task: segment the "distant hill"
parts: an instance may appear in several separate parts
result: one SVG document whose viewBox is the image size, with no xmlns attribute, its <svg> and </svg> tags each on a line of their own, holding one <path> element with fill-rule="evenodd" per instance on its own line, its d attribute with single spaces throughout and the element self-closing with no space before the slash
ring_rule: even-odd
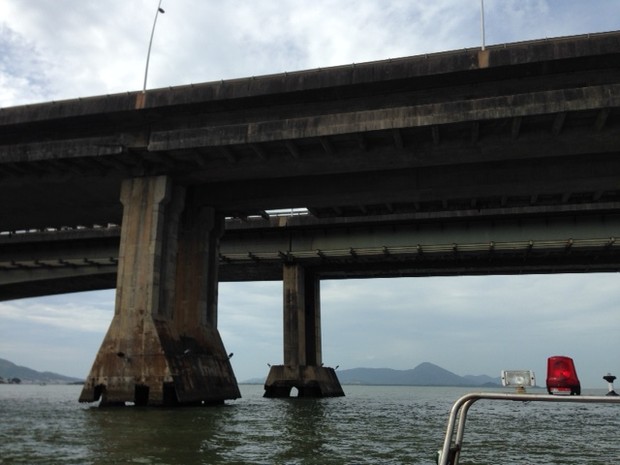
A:
<svg viewBox="0 0 620 465">
<path fill-rule="evenodd" d="M 495 378 L 485 375 L 472 375 L 460 376 L 431 363 L 425 362 L 412 369 L 406 370 L 398 370 L 386 368 L 361 368 L 338 370 L 337 375 L 341 384 L 346 385 L 400 385 L 423 386 L 449 386 L 478 387 L 483 386 L 492 387 L 501 385 L 500 377 Z M 240 382 L 244 384 L 264 384 L 266 378 L 254 378 Z"/>
<path fill-rule="evenodd" d="M 341 384 L 384 385 L 442 386 L 462 386 L 466 387 L 485 386 L 497 386 L 501 384 L 499 378 L 495 379 L 485 375 L 475 376 L 470 375 L 466 376 L 460 376 L 453 373 L 429 362 L 425 362 L 412 369 L 406 370 L 397 370 L 385 368 L 359 368 L 344 370 L 339 370 L 337 374 Z"/>
<path fill-rule="evenodd" d="M 264 384 L 266 380 L 266 377 L 261 377 L 263 378 L 253 378 L 245 380 L 240 382 L 240 384 Z"/>
<path fill-rule="evenodd" d="M 28 383 L 67 384 L 84 381 L 77 378 L 69 377 L 55 373 L 49 372 L 41 372 L 25 367 L 17 365 L 7 360 L 0 358 L 0 376 L 5 382 L 12 378 L 16 378 L 20 379 L 22 383 Z"/>
<path fill-rule="evenodd" d="M 471 375 L 466 375 L 462 377 L 470 382 L 472 386 L 490 386 L 501 385 L 501 378 L 493 378 L 489 376 L 485 375 L 479 375 L 475 376 Z"/>
</svg>

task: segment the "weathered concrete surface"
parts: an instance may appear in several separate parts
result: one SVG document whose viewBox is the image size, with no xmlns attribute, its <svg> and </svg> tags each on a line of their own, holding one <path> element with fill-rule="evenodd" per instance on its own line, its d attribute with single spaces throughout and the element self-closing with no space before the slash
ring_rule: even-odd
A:
<svg viewBox="0 0 620 465">
<path fill-rule="evenodd" d="M 217 264 L 212 266 L 221 229 L 211 210 L 194 205 L 185 188 L 177 186 L 167 176 L 131 179 L 124 182 L 121 196 L 124 207 L 123 226 L 121 236 L 115 314 L 80 396 L 81 402 L 93 402 L 101 398 L 102 406 L 133 402 L 140 405 L 161 405 L 213 403 L 240 397 L 233 371 L 217 329 Z"/>
<path fill-rule="evenodd" d="M 283 306 L 284 360 L 284 364 L 293 366 L 302 365 L 321 365 L 322 361 L 320 321 L 320 282 L 316 275 L 309 273 L 299 264 L 283 264 Z"/>
<path fill-rule="evenodd" d="M 380 215 L 360 217 L 318 218 L 311 215 L 228 220 L 221 240 L 218 275 L 220 282 L 268 280 L 283 280 L 283 263 L 293 261 L 325 279 L 338 278 L 487 274 L 494 272 L 510 274 L 566 272 L 615 272 L 620 270 L 620 242 L 615 239 L 620 229 L 620 202 L 570 207 L 569 214 L 560 214 L 561 207 L 548 208 L 533 206 L 477 211 L 463 219 L 454 218 L 449 212 L 433 216 L 427 213 Z M 115 288 L 120 228 L 107 228 L 0 235 L 0 301 L 69 292 Z"/>
<path fill-rule="evenodd" d="M 617 32 L 610 32 L 488 46 L 484 52 L 477 48 L 467 49 L 339 66 L 198 84 L 186 85 L 148 91 L 143 109 L 162 109 L 167 107 L 174 111 L 184 106 L 207 102 L 229 102 L 251 98 L 255 99 L 276 94 L 291 94 L 310 91 L 318 93 L 323 89 L 338 88 L 344 92 L 352 92 L 368 84 L 399 82 L 415 77 L 423 87 L 430 88 L 437 85 L 437 79 L 452 79 L 461 73 L 461 80 L 466 83 L 472 82 L 465 76 L 479 70 L 495 70 L 496 74 L 510 73 L 510 69 L 525 65 L 530 67 L 530 74 L 541 73 L 540 67 L 549 62 L 558 62 L 577 58 L 585 61 L 599 55 L 617 55 L 620 51 L 620 38 Z M 123 112 L 133 112 L 137 109 L 136 101 L 142 97 L 141 92 L 128 92 L 120 94 L 85 98 L 11 108 L 0 112 L 0 124 L 15 124 L 58 119 L 96 117 L 105 114 L 115 117 L 123 116 Z"/>
<path fill-rule="evenodd" d="M 620 58 L 620 32 L 493 46 L 484 51 L 471 49 L 329 68 L 147 91 L 145 106 L 136 107 L 138 92 L 0 109 L 0 197 L 13 200 L 0 205 L 0 231 L 95 224 L 120 223 L 123 211 L 116 198 L 123 178 L 169 174 L 186 185 L 196 186 L 205 202 L 227 215 L 243 215 L 270 208 L 308 207 L 317 215 L 375 214 L 401 210 L 449 211 L 496 201 L 507 206 L 518 205 L 524 196 L 542 203 L 552 196 L 567 200 L 588 196 L 591 202 L 615 200 L 620 192 L 614 180 L 618 172 L 620 81 L 617 63 Z"/>
<path fill-rule="evenodd" d="M 317 275 L 306 270 L 300 264 L 285 264 L 283 268 L 283 289 L 284 313 L 283 317 L 284 351 L 284 365 L 272 366 L 265 384 L 265 397 L 289 397 L 292 387 L 297 387 L 299 397 L 322 397 L 343 396 L 344 394 L 334 370 L 323 366 L 322 358 L 320 318 L 320 282 Z"/>
<path fill-rule="evenodd" d="M 329 367 L 313 366 L 293 366 L 277 365 L 271 367 L 265 385 L 265 392 L 264 397 L 271 398 L 285 398 L 290 396 L 293 388 L 298 389 L 298 397 L 337 397 L 345 395 L 343 391 L 334 369 Z"/>
</svg>

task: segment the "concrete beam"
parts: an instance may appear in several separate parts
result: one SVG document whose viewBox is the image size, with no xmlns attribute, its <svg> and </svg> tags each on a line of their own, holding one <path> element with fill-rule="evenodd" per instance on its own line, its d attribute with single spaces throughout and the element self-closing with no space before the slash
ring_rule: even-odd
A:
<svg viewBox="0 0 620 465">
<path fill-rule="evenodd" d="M 96 118 L 102 116 L 109 121 L 119 118 L 126 118 L 126 113 L 137 113 L 129 120 L 132 125 L 148 117 L 148 110 L 178 109 L 185 105 L 216 104 L 222 101 L 232 102 L 252 99 L 257 100 L 275 94 L 295 96 L 302 92 L 317 92 L 323 89 L 351 87 L 363 92 L 371 85 L 388 81 L 399 82 L 413 78 L 418 78 L 418 87 L 425 88 L 435 85 L 439 79 L 442 85 L 463 82 L 465 74 L 474 74 L 481 79 L 538 74 L 546 67 L 546 72 L 557 73 L 559 68 L 566 71 L 567 60 L 582 61 L 588 58 L 590 67 L 601 66 L 595 58 L 617 56 L 620 49 L 620 33 L 611 32 L 488 46 L 481 60 L 480 48 L 476 48 L 355 64 L 262 76 L 255 76 L 238 79 L 149 90 L 141 112 L 137 112 L 137 99 L 142 97 L 141 92 L 135 92 L 22 106 L 0 111 L 0 125 L 51 121 L 63 119 L 70 122 L 76 118 L 97 122 Z"/>
<path fill-rule="evenodd" d="M 606 107 L 620 107 L 620 83 L 593 87 L 532 92 L 524 95 L 513 95 L 406 106 L 376 110 L 367 110 L 352 112 L 333 113 L 303 117 L 245 122 L 240 124 L 213 125 L 196 128 L 153 132 L 148 147 L 150 151 L 189 149 L 206 146 L 213 147 L 241 144 L 250 144 L 306 138 L 320 138 L 324 142 L 327 136 L 416 127 L 432 128 L 434 144 L 439 145 L 439 125 L 512 118 L 512 138 L 517 140 L 523 116 L 573 111 L 600 110 L 603 101 Z"/>
<path fill-rule="evenodd" d="M 448 211 L 443 214 L 411 213 L 338 218 L 317 218 L 310 215 L 296 215 L 288 217 L 254 218 L 244 221 L 230 219 L 220 243 L 218 281 L 283 280 L 282 263 L 292 260 L 312 269 L 323 277 L 414 276 L 440 274 L 470 274 L 491 273 L 493 267 L 505 273 L 550 272 L 561 268 L 569 272 L 620 270 L 620 260 L 615 242 L 607 246 L 609 238 L 615 237 L 620 227 L 619 204 L 612 202 L 549 207 L 535 206 L 470 211 L 460 216 Z M 0 299 L 5 300 L 75 291 L 114 288 L 120 235 L 119 227 L 62 231 L 0 235 Z M 565 257 L 556 245 L 573 238 L 573 253 Z M 461 253 L 456 255 L 449 253 L 452 244 L 457 244 Z M 417 252 L 418 247 L 425 252 L 421 258 Z M 496 244 L 491 257 L 490 243 Z"/>
</svg>

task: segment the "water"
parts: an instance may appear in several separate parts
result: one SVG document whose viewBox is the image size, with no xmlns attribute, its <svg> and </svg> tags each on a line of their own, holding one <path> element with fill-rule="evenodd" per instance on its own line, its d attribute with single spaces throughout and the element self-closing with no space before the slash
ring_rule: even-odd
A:
<svg viewBox="0 0 620 465">
<path fill-rule="evenodd" d="M 343 386 L 347 397 L 324 399 L 264 399 L 262 386 L 240 385 L 243 397 L 220 407 L 167 409 L 145 409 L 141 408 L 101 409 L 77 402 L 81 386 L 0 385 L 0 464 L 225 464 L 339 464 L 433 464 L 436 450 L 440 450 L 451 404 L 469 390 L 457 388 Z M 616 441 L 620 426 L 620 405 L 548 404 L 480 401 L 470 410 L 461 464 L 613 464 L 620 456 L 620 445 Z"/>
</svg>

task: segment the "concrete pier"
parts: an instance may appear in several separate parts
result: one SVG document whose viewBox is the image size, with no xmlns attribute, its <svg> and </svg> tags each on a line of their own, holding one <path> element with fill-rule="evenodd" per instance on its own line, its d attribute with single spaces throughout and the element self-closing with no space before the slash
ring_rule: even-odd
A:
<svg viewBox="0 0 620 465">
<path fill-rule="evenodd" d="M 211 208 L 198 205 L 191 191 L 175 184 L 169 176 L 130 179 L 123 182 L 121 196 L 124 209 L 121 236 L 115 314 L 80 396 L 80 402 L 93 402 L 101 399 L 101 405 L 122 405 L 129 403 L 144 405 L 208 404 L 240 397 L 236 380 L 217 328 L 217 248 L 222 229 L 222 222 Z"/>
<path fill-rule="evenodd" d="M 299 397 L 327 397 L 344 396 L 343 391 L 333 368 L 324 367 L 322 361 L 320 315 L 320 279 L 299 264 L 284 264 L 283 275 L 284 319 L 284 364 L 271 367 L 265 386 L 264 397 L 289 397 L 293 388 L 297 388 Z"/>
</svg>

